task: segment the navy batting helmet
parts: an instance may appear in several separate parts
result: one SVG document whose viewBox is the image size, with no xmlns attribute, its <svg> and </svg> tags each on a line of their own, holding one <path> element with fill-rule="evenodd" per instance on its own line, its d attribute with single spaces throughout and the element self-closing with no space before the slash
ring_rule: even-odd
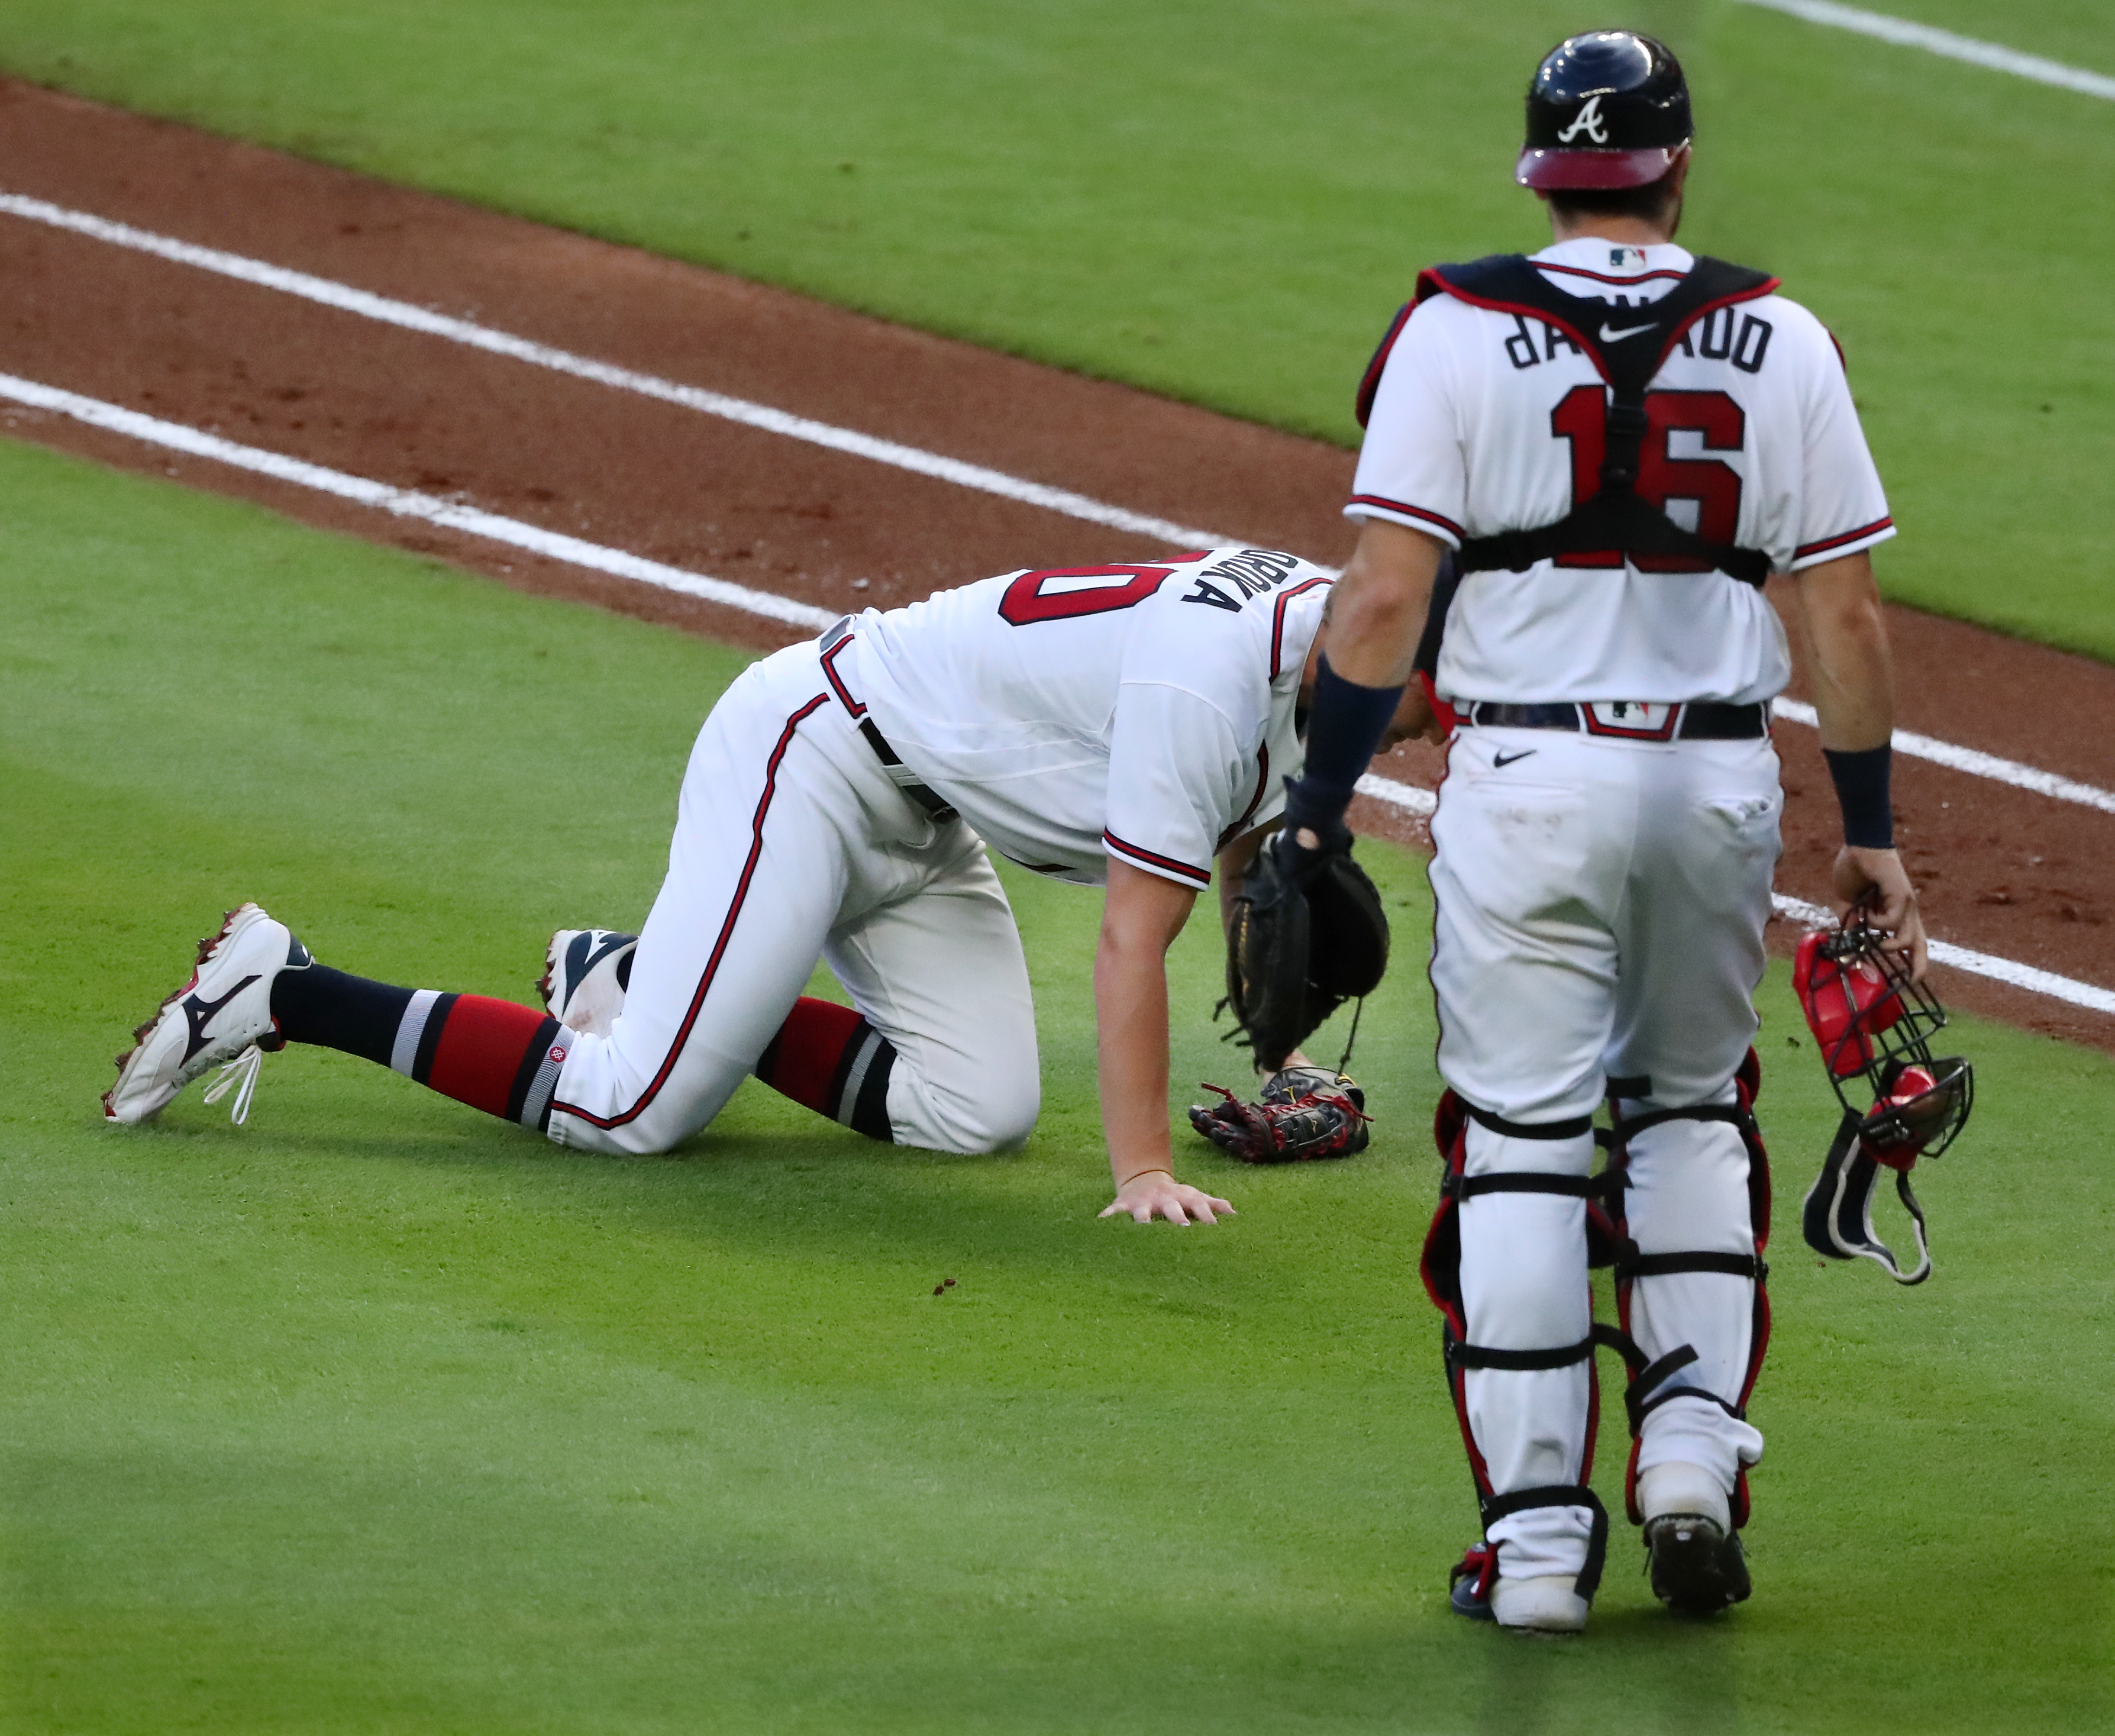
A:
<svg viewBox="0 0 2115 1736">
<path fill-rule="evenodd" d="M 1526 143 L 1516 165 L 1516 179 L 1524 186 L 1543 190 L 1609 190 L 1648 185 L 1665 176 L 1692 132 L 1689 94 L 1679 62 L 1666 46 L 1651 37 L 1626 30 L 1601 30 L 1568 37 L 1543 58 L 1530 88 L 1526 102 Z"/>
</svg>

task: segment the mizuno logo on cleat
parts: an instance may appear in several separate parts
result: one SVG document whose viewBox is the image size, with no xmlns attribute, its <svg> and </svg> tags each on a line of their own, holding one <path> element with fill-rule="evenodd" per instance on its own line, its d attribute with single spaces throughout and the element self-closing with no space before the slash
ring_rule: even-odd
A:
<svg viewBox="0 0 2115 1736">
<path fill-rule="evenodd" d="M 228 993 L 213 1002 L 207 1002 L 195 995 L 187 997 L 181 1003 L 189 1029 L 187 1045 L 182 1060 L 187 1063 L 209 1040 L 204 1030 L 213 1017 L 244 990 L 259 979 L 254 974 L 242 978 Z"/>
</svg>

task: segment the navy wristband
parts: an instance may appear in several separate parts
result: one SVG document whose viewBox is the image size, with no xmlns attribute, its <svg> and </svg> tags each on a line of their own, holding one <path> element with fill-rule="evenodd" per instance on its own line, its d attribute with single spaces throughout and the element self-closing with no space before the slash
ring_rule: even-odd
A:
<svg viewBox="0 0 2115 1736">
<path fill-rule="evenodd" d="M 1845 841 L 1851 847 L 1879 849 L 1894 847 L 1890 788 L 1892 746 L 1853 751 L 1823 750 L 1836 789 L 1843 818 Z"/>
<path fill-rule="evenodd" d="M 1323 835 L 1338 828 L 1358 778 L 1364 774 L 1401 702 L 1404 687 L 1374 688 L 1351 682 L 1337 675 L 1324 654 L 1320 660 L 1308 723 L 1303 776 L 1287 781 L 1285 823 L 1288 831 L 1305 826 Z"/>
</svg>

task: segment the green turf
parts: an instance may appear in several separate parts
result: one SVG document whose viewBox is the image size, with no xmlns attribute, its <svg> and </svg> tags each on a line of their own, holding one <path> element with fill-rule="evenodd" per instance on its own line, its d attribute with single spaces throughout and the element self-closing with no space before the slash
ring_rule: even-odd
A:
<svg viewBox="0 0 2115 1736">
<path fill-rule="evenodd" d="M 246 1130 L 189 1095 L 152 1128 L 106 1130 L 94 1100 L 126 1031 L 181 973 L 189 939 L 245 895 L 283 912 L 326 959 L 390 978 L 524 997 L 553 925 L 635 918 L 651 894 L 688 738 L 738 654 L 31 449 L 1 444 L 2 710 L 0 1252 L 7 1275 L 0 1344 L 0 1726 L 13 1731 L 2071 1731 L 2105 1725 L 2110 1655 L 2106 1114 L 2115 1068 L 2106 1057 L 1978 1024 L 1966 1035 L 1986 1084 L 1975 1129 L 1929 1177 L 1941 1270 L 1912 1293 L 1866 1269 L 1818 1268 L 1781 1214 L 1752 1605 L 1705 1628 L 1653 1610 L 1623 1533 L 1587 1641 L 1546 1645 L 1468 1627 L 1443 1612 L 1443 1572 L 1474 1522 L 1415 1262 L 1436 1172 L 1421 1133 L 1434 1091 L 1419 954 L 1422 875 L 1404 852 L 1368 852 L 1402 925 L 1402 965 L 1369 1012 L 1360 1064 L 1382 1118 L 1374 1152 L 1347 1164 L 1255 1173 L 1184 1148 L 1186 1166 L 1244 1208 L 1213 1231 L 1096 1222 L 1107 1179 L 1094 1121 L 1086 987 L 1094 896 L 1010 875 L 1039 994 L 1048 1111 L 1021 1156 L 953 1161 L 873 1146 L 748 1086 L 719 1126 L 672 1160 L 570 1156 L 357 1061 L 301 1049 L 270 1059 Z M 1829 1109 L 1779 976 L 1764 1040 L 1786 1211 L 1818 1156 Z M 1208 1025 L 1216 948 L 1199 932 L 1178 948 L 1178 1079 L 1227 1076 Z"/>
<path fill-rule="evenodd" d="M 1537 241 L 1536 207 L 1507 181 L 1526 73 L 1548 41 L 1608 15 L 1544 0 L 1471 8 L 1433 0 L 1062 0 L 1035 7 L 947 0 L 700 4 L 695 0 L 16 0 L 0 14 L 0 64 L 29 76 L 780 283 L 921 324 L 1348 443 L 1352 383 L 1419 264 Z M 1632 0 L 1617 13 L 1670 36 L 1691 66 L 1704 140 L 1686 241 L 1774 269 L 1840 333 L 1904 536 L 1881 557 L 1883 581 L 1897 598 L 2115 658 L 2115 604 L 2104 544 L 2115 417 L 2115 310 L 2101 281 L 2115 255 L 2115 106 L 1721 0 Z M 1919 16 L 2115 72 L 2115 30 L 2104 5 L 2025 0 L 1996 15 L 1966 0 L 1925 0 Z"/>
</svg>

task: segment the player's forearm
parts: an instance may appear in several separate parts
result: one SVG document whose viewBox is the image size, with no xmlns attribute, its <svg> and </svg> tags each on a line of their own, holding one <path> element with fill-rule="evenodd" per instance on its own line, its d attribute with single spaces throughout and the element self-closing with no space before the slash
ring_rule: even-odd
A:
<svg viewBox="0 0 2115 1736">
<path fill-rule="evenodd" d="M 1846 843 L 1855 849 L 1888 851 L 1894 843 L 1890 782 L 1895 689 L 1885 620 L 1869 558 L 1862 553 L 1804 571 L 1800 576 L 1798 597 L 1822 746 L 1842 809 Z"/>
<path fill-rule="evenodd" d="M 1861 553 L 1806 570 L 1800 575 L 1799 599 L 1809 657 L 1808 676 L 1824 749 L 1856 752 L 1884 746 L 1891 741 L 1894 721 L 1894 684 L 1891 654 L 1882 603 L 1867 555 Z"/>
<path fill-rule="evenodd" d="M 1165 958 L 1195 902 L 1193 889 L 1112 859 L 1094 968 L 1100 1093 L 1113 1176 L 1119 1188 L 1135 1174 L 1172 1169 L 1168 1107 L 1169 1034 Z"/>
<path fill-rule="evenodd" d="M 1333 589 L 1325 633 L 1326 646 L 1315 675 L 1302 772 L 1287 783 L 1284 824 L 1296 851 L 1323 847 L 1342 833 L 1343 818 L 1356 784 L 1397 715 L 1443 549 L 1432 539 L 1386 521 L 1369 521 L 1344 575 Z"/>
<path fill-rule="evenodd" d="M 1156 1169 L 1172 1171 L 1172 1143 L 1168 1123 L 1169 1031 L 1164 950 L 1147 937 L 1114 932 L 1105 924 L 1095 963 L 1099 1091 L 1113 1179 L 1119 1188 L 1134 1176 Z"/>
<path fill-rule="evenodd" d="M 1324 643 L 1331 668 L 1343 679 L 1366 687 L 1396 687 L 1407 680 L 1425 622 L 1433 586 L 1445 550 L 1435 540 L 1387 521 L 1368 521 L 1342 576 L 1333 589 Z"/>
</svg>

